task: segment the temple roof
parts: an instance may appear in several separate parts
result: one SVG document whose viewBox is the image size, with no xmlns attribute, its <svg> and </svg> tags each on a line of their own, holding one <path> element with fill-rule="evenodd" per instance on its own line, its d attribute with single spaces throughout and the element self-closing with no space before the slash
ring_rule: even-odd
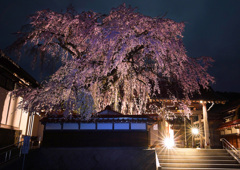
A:
<svg viewBox="0 0 240 170">
<path fill-rule="evenodd" d="M 200 93 L 196 92 L 188 98 L 192 101 L 191 102 L 199 103 L 201 102 L 210 103 L 216 103 L 223 104 L 225 103 L 227 99 L 219 93 L 215 92 L 210 86 L 209 89 L 206 89 L 200 88 Z M 180 89 L 169 87 L 169 89 L 162 89 L 161 94 L 159 94 L 153 97 L 150 97 L 150 102 L 158 102 L 162 101 L 169 102 L 172 100 L 169 97 L 168 92 L 176 97 L 178 102 L 183 102 L 187 101 L 184 97 L 182 92 Z"/>
<path fill-rule="evenodd" d="M 124 115 L 120 113 L 113 110 L 112 110 L 110 106 L 108 106 L 105 108 L 106 109 L 97 113 L 98 116 L 121 116 Z"/>
<path fill-rule="evenodd" d="M 0 72 L 2 76 L 7 77 L 12 79 L 13 81 L 18 82 L 21 84 L 29 86 L 36 87 L 39 85 L 37 81 L 28 73 L 24 70 L 9 57 L 5 55 L 2 51 L 1 49 L 0 51 Z"/>
<path fill-rule="evenodd" d="M 231 121 L 223 124 L 216 130 L 222 130 L 230 128 L 230 129 L 233 128 L 239 129 L 240 127 L 240 119 L 236 119 L 238 120 Z"/>
<path fill-rule="evenodd" d="M 53 114 L 47 115 L 41 119 L 42 124 L 43 123 L 48 122 L 154 122 L 161 119 L 160 118 L 159 115 L 155 114 L 151 114 L 135 115 L 124 115 L 111 109 L 110 107 L 106 107 L 105 110 L 99 112 L 91 116 L 91 118 L 87 120 L 81 117 L 81 115 L 77 114 L 73 114 L 69 115 L 66 117 L 64 117 L 63 112 L 65 111 L 61 111 L 55 112 L 58 114 Z"/>
</svg>

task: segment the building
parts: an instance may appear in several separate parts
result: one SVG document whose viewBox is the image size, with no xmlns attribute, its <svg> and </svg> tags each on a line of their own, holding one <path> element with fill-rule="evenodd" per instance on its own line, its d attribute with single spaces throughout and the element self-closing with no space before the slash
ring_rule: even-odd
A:
<svg viewBox="0 0 240 170">
<path fill-rule="evenodd" d="M 217 111 L 215 111 L 222 115 L 222 120 L 217 129 L 220 133 L 220 137 L 223 138 L 225 138 L 229 143 L 235 147 L 235 148 L 240 149 L 240 99 L 234 99 L 236 100 L 231 100 L 226 103 L 226 105 Z"/>
<path fill-rule="evenodd" d="M 185 100 L 178 99 L 177 101 L 171 100 L 165 96 L 157 96 L 156 98 L 150 99 L 150 103 L 159 103 L 159 107 L 165 107 L 168 111 L 173 113 L 173 115 L 168 117 L 164 120 L 169 128 L 169 132 L 171 132 L 175 142 L 175 147 L 185 148 L 190 147 L 190 148 L 194 147 L 205 148 L 217 148 L 221 147 L 220 144 L 220 138 L 218 134 L 219 132 L 216 133 L 216 127 L 214 127 L 210 118 L 211 116 L 208 112 L 214 107 L 218 105 L 222 105 L 225 103 L 225 99 L 220 95 L 216 93 L 210 88 L 209 90 L 205 90 L 201 89 L 201 94 L 196 94 L 191 97 L 189 105 L 189 101 Z M 179 103 L 185 103 L 191 111 L 192 114 L 188 117 L 182 115 L 184 111 L 179 108 Z M 176 96 L 180 96 L 181 92 L 175 92 Z M 218 138 L 215 137 L 218 136 Z"/>
<path fill-rule="evenodd" d="M 154 143 L 158 141 L 158 127 L 159 115 L 124 115 L 118 112 L 114 111 L 108 106 L 106 109 L 94 115 L 88 120 L 81 120 L 81 116 L 77 114 L 70 115 L 67 117 L 63 116 L 62 112 L 60 112 L 46 116 L 41 121 L 44 125 L 43 146 L 48 147 L 148 147 L 154 145 Z"/>
<path fill-rule="evenodd" d="M 44 146 L 51 146 L 51 141 L 55 141 L 55 145 L 59 141 L 65 141 L 65 144 L 62 142 L 62 146 L 76 144 L 69 142 L 69 137 L 80 139 L 89 139 L 85 144 L 80 142 L 79 146 L 91 145 L 94 146 L 103 146 L 106 142 L 99 144 L 103 141 L 108 141 L 107 145 L 114 146 L 149 146 L 153 146 L 166 138 L 170 137 L 175 140 L 176 147 L 199 147 L 212 148 L 219 147 L 219 136 L 220 132 L 215 132 L 216 126 L 215 117 L 209 121 L 208 111 L 216 104 L 224 104 L 225 100 L 218 96 L 211 90 L 207 91 L 203 91 L 201 96 L 197 95 L 192 97 L 189 107 L 193 114 L 188 118 L 182 116 L 182 111 L 178 108 L 177 104 L 170 100 L 164 92 L 171 91 L 172 93 L 175 89 L 160 83 L 166 89 L 161 90 L 161 96 L 149 99 L 149 103 L 157 102 L 160 107 L 164 107 L 176 115 L 174 117 L 164 118 L 157 116 L 159 113 L 138 115 L 123 115 L 117 112 L 105 110 L 97 114 L 97 117 L 93 117 L 88 121 L 84 121 L 76 115 L 66 118 L 61 115 L 52 116 L 48 116 L 42 119 L 43 126 L 39 123 L 40 115 L 27 113 L 17 107 L 21 97 L 16 98 L 10 95 L 10 91 L 23 86 L 37 87 L 39 83 L 8 57 L 1 52 L 0 63 L 0 133 L 0 138 L 6 138 L 0 141 L 0 146 L 4 146 L 21 141 L 23 135 L 29 135 L 39 140 L 44 139 Z M 197 134 L 192 133 L 193 128 L 197 129 Z M 174 95 L 181 98 L 180 92 Z M 178 99 L 178 103 L 187 101 Z M 112 139 L 118 140 L 111 144 Z M 99 141 L 96 144 L 89 141 Z M 134 140 L 128 140 L 134 136 Z M 44 127 L 44 136 L 42 134 Z"/>
<path fill-rule="evenodd" d="M 1 51 L 0 52 L 0 140 L 0 147 L 1 147 L 16 143 L 22 140 L 22 137 L 25 135 L 40 137 L 41 135 L 41 125 L 39 122 L 40 117 L 36 114 L 32 114 L 28 113 L 23 110 L 18 108 L 18 102 L 21 101 L 21 97 L 15 97 L 11 95 L 11 91 L 17 88 L 26 86 L 27 87 L 37 87 L 38 85 L 37 81 L 30 75 L 26 72 L 12 60 Z"/>
<path fill-rule="evenodd" d="M 187 103 L 186 100 L 173 101 L 168 98 L 162 98 L 160 97 L 149 99 L 149 105 L 157 103 L 158 107 L 163 107 L 174 115 L 167 117 L 161 117 L 161 113 L 153 112 L 150 114 L 147 112 L 141 115 L 123 115 L 110 109 L 106 109 L 100 112 L 87 121 L 81 120 L 80 115 L 73 114 L 72 117 L 63 117 L 61 112 L 56 115 L 49 115 L 41 120 L 45 127 L 44 129 L 43 144 L 46 146 L 121 146 L 136 146 L 153 147 L 157 145 L 163 145 L 166 139 L 170 142 L 174 141 L 175 147 L 183 147 L 217 148 L 221 147 L 219 131 L 216 131 L 216 124 L 211 118 L 212 114 L 208 116 L 208 112 L 215 106 L 224 104 L 225 100 L 211 89 L 206 91 L 203 91 L 201 95 L 196 95 L 191 98 L 191 102 L 188 106 L 191 110 L 192 114 L 188 117 L 183 116 L 183 111 L 178 106 L 179 103 Z M 77 144 L 71 142 L 71 144 L 68 142 L 74 137 L 73 141 L 78 141 Z"/>
</svg>

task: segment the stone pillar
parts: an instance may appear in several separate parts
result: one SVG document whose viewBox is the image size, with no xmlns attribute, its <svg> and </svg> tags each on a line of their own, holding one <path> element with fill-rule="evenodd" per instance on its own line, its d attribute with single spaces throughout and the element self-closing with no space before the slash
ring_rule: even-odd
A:
<svg viewBox="0 0 240 170">
<path fill-rule="evenodd" d="M 187 145 L 187 135 L 186 132 L 187 134 L 186 129 L 186 125 L 187 127 L 186 122 L 186 117 L 184 117 L 184 138 L 185 136 L 184 142 L 184 146 L 186 149 Z"/>
<path fill-rule="evenodd" d="M 191 135 L 192 137 L 192 148 L 196 147 L 195 146 L 195 138 L 194 140 L 195 135 L 193 134 L 192 133 L 192 129 L 191 128 L 191 134 L 193 135 Z M 191 123 L 191 127 L 192 128 L 194 127 L 193 121 L 193 117 L 190 117 Z"/>
<path fill-rule="evenodd" d="M 202 118 L 201 114 L 198 115 L 199 125 L 199 132 L 200 136 L 199 134 L 200 140 L 200 148 L 203 148 L 203 140 L 202 136 L 203 138 L 202 124 L 201 122 Z"/>
<path fill-rule="evenodd" d="M 207 112 L 206 103 L 202 103 L 203 117 L 204 126 L 205 140 L 205 148 L 210 148 L 210 137 L 209 130 L 208 117 Z"/>
</svg>

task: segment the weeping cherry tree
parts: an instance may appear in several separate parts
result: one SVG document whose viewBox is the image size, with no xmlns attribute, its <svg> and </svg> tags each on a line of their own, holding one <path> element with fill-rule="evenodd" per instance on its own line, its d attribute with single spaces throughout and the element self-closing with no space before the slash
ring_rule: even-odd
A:
<svg viewBox="0 0 240 170">
<path fill-rule="evenodd" d="M 39 88 L 21 88 L 15 91 L 16 96 L 22 96 L 23 100 L 21 105 L 25 110 L 32 111 L 40 111 L 51 112 L 55 110 L 64 110 L 65 115 L 75 112 L 81 114 L 82 118 L 87 119 L 95 112 L 103 109 L 108 105 L 112 105 L 114 109 L 124 114 L 141 114 L 146 112 L 148 98 L 157 94 L 161 96 L 161 82 L 175 83 L 187 100 L 194 93 L 199 91 L 200 87 L 207 88 L 215 80 L 207 73 L 207 69 L 211 62 L 211 58 L 206 57 L 196 58 L 191 58 L 186 55 L 186 50 L 182 41 L 183 36 L 184 22 L 177 23 L 170 19 L 159 17 L 150 17 L 139 13 L 134 9 L 123 4 L 116 8 L 112 9 L 108 15 L 105 15 L 91 11 L 79 13 L 72 8 L 68 8 L 65 12 L 55 12 L 51 10 L 46 10 L 38 11 L 30 17 L 30 23 L 17 32 L 18 38 L 9 48 L 14 50 L 20 54 L 24 51 L 30 52 L 34 56 L 34 60 L 40 59 L 43 65 L 50 58 L 54 61 L 61 61 L 61 65 L 57 71 L 47 80 L 43 82 Z M 168 97 L 173 99 L 177 97 L 170 93 Z"/>
</svg>

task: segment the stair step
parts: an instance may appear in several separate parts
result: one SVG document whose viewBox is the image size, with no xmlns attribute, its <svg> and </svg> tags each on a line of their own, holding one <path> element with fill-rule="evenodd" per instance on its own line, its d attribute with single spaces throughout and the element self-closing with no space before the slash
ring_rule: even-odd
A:
<svg viewBox="0 0 240 170">
<path fill-rule="evenodd" d="M 157 149 L 157 153 L 160 165 L 162 170 L 215 170 L 221 170 L 240 169 L 240 165 L 226 150 L 222 149 L 202 149 L 184 148 L 180 148 L 168 150 L 163 148 L 161 149 Z"/>
<path fill-rule="evenodd" d="M 191 152 L 189 153 L 196 152 L 205 152 L 203 153 L 207 152 L 220 153 L 226 153 L 227 151 L 223 149 L 193 149 L 189 148 L 183 149 L 170 149 L 160 148 L 162 149 L 157 148 L 156 150 L 159 152 Z"/>
<path fill-rule="evenodd" d="M 204 149 L 188 148 L 175 148 L 171 149 L 161 148 L 156 148 L 156 151 L 163 152 L 161 151 L 172 152 L 216 152 L 214 153 L 219 152 L 228 152 L 224 149 Z"/>
<path fill-rule="evenodd" d="M 240 168 L 240 164 L 209 164 L 193 163 L 162 163 L 160 162 L 161 167 L 170 167 L 185 168 Z"/>
<path fill-rule="evenodd" d="M 211 164 L 235 164 L 239 163 L 235 160 L 213 160 L 205 159 L 207 160 L 203 159 L 159 159 L 159 162 L 164 163 L 190 163 L 188 162 L 195 163 Z"/>
<path fill-rule="evenodd" d="M 235 170 L 239 168 L 183 168 L 169 167 L 161 167 L 157 169 L 162 170 Z"/>
<path fill-rule="evenodd" d="M 198 160 L 200 159 L 203 160 L 201 159 L 206 160 L 233 160 L 235 159 L 231 156 L 230 155 L 226 156 L 195 156 L 187 155 L 189 156 L 173 155 L 159 155 L 158 153 L 158 158 L 161 159 L 181 159 L 185 158 L 183 159 Z"/>
<path fill-rule="evenodd" d="M 187 151 L 183 152 L 182 150 L 181 152 L 175 151 L 162 151 L 157 153 L 159 154 L 157 155 L 181 155 L 186 156 L 184 155 L 188 156 L 186 155 L 199 156 L 226 156 L 231 155 L 227 152 L 218 152 L 200 151 L 201 152 L 197 151 L 193 151 L 189 152 Z"/>
</svg>

